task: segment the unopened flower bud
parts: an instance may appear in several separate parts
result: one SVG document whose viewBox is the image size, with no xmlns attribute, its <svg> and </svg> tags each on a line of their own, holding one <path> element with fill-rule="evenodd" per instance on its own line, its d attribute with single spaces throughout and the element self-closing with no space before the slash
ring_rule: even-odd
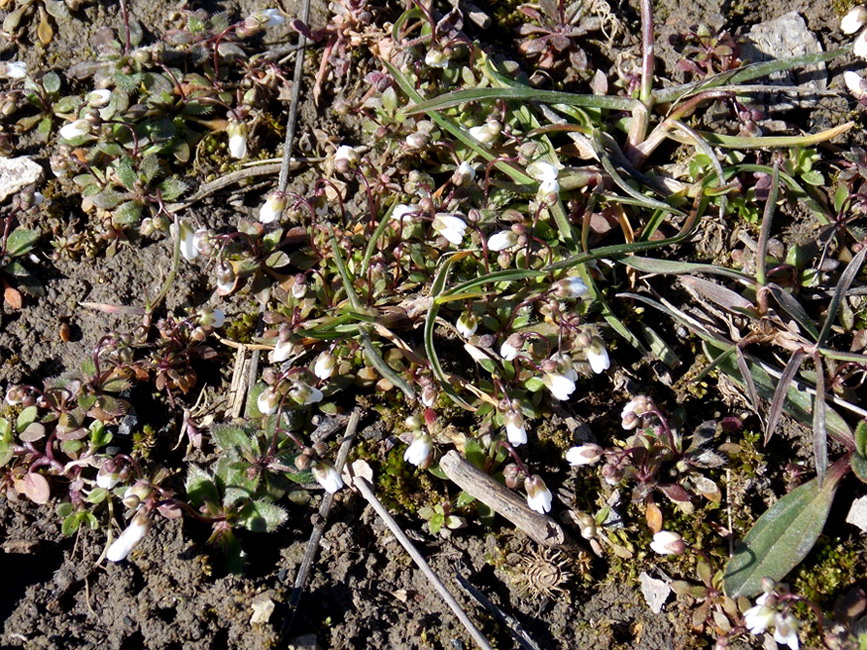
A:
<svg viewBox="0 0 867 650">
<path fill-rule="evenodd" d="M 535 511 L 544 514 L 548 513 L 551 509 L 552 500 L 553 496 L 539 475 L 533 475 L 526 478 L 524 482 L 524 488 L 527 493 L 527 502 L 529 507 Z"/>
<path fill-rule="evenodd" d="M 456 328 L 461 335 L 468 338 L 476 332 L 478 325 L 478 319 L 472 312 L 466 311 L 459 317 L 456 323 Z"/>
<path fill-rule="evenodd" d="M 596 463 L 602 458 L 603 450 L 599 445 L 589 443 L 582 445 L 573 447 L 568 450 L 565 456 L 570 465 L 574 466 L 591 465 Z"/>
<path fill-rule="evenodd" d="M 280 396 L 273 387 L 268 386 L 260 393 L 257 399 L 257 408 L 262 415 L 269 415 L 275 413 L 280 403 Z"/>
<path fill-rule="evenodd" d="M 356 149 L 347 145 L 340 145 L 336 151 L 333 158 L 334 169 L 340 173 L 345 174 L 357 166 L 360 160 L 360 155 Z"/>
<path fill-rule="evenodd" d="M 286 205 L 286 197 L 285 193 L 275 190 L 268 194 L 265 201 L 260 209 L 259 216 L 260 223 L 271 223 L 279 219 Z"/>
<path fill-rule="evenodd" d="M 670 554 L 680 554 L 685 551 L 686 545 L 679 534 L 663 530 L 654 534 L 653 540 L 650 545 L 652 550 L 659 554 L 665 555 Z"/>
<path fill-rule="evenodd" d="M 431 438 L 427 434 L 421 433 L 416 435 L 413 441 L 406 450 L 403 457 L 405 461 L 421 469 L 425 469 L 431 464 L 433 453 L 433 446 Z"/>
<path fill-rule="evenodd" d="M 511 489 L 514 489 L 523 482 L 526 477 L 526 473 L 515 463 L 508 463 L 503 469 L 504 481 L 506 486 Z"/>
<path fill-rule="evenodd" d="M 342 479 L 333 466 L 327 462 L 321 461 L 313 465 L 312 473 L 317 482 L 328 492 L 333 494 L 342 488 L 344 484 Z"/>
<path fill-rule="evenodd" d="M 247 157 L 247 134 L 248 128 L 245 122 L 230 119 L 227 128 L 227 132 L 229 136 L 229 141 L 228 146 L 230 157 L 237 159 L 241 159 Z"/>
<path fill-rule="evenodd" d="M 336 363 L 333 355 L 328 351 L 323 351 L 318 357 L 315 363 L 313 371 L 315 376 L 321 380 L 329 379 L 333 374 Z"/>
</svg>

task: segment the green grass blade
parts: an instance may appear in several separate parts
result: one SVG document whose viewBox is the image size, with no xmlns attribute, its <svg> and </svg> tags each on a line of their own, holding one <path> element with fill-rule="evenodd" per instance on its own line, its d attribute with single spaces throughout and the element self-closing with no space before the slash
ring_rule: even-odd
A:
<svg viewBox="0 0 867 650">
<path fill-rule="evenodd" d="M 833 294 L 822 329 L 819 334 L 817 342 L 817 346 L 823 346 L 830 334 L 832 326 L 836 320 L 838 310 L 841 303 L 858 273 L 864 261 L 865 255 L 867 255 L 867 247 L 865 247 L 852 259 L 840 278 Z"/>
<path fill-rule="evenodd" d="M 421 113 L 430 113 L 447 109 L 469 102 L 478 101 L 493 101 L 500 100 L 520 102 L 534 102 L 550 104 L 558 104 L 601 109 L 631 111 L 639 103 L 635 99 L 618 96 L 606 96 L 591 94 L 577 94 L 536 89 L 528 86 L 512 86 L 505 88 L 484 88 L 460 90 L 444 94 L 434 98 L 417 102 L 416 106 L 405 109 L 404 114 L 411 115 Z"/>
</svg>

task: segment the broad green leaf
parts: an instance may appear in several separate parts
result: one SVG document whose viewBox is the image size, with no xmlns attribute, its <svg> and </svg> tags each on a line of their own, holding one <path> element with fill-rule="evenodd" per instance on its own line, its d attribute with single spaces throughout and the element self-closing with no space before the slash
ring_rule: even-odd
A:
<svg viewBox="0 0 867 650">
<path fill-rule="evenodd" d="M 286 520 L 289 517 L 284 509 L 272 503 L 262 500 L 257 500 L 249 504 L 249 511 L 243 525 L 249 530 L 255 532 L 273 532 L 279 528 Z"/>
<path fill-rule="evenodd" d="M 36 420 L 38 411 L 36 406 L 28 406 L 19 413 L 16 423 L 16 428 L 20 433 Z"/>
<path fill-rule="evenodd" d="M 781 580 L 806 557 L 824 527 L 840 477 L 840 472 L 831 471 L 820 488 L 817 478 L 803 484 L 781 499 L 762 515 L 738 547 L 726 566 L 724 580 L 725 592 L 730 598 L 745 597 L 750 598 L 762 592 L 762 579 L 768 577 L 776 581 Z"/>
<path fill-rule="evenodd" d="M 250 434 L 240 427 L 224 424 L 219 424 L 212 427 L 211 432 L 214 441 L 222 450 L 227 451 L 233 449 L 237 449 L 241 451 L 251 451 L 253 447 L 251 440 Z"/>
<path fill-rule="evenodd" d="M 215 504 L 219 504 L 219 497 L 217 488 L 210 474 L 195 465 L 190 465 L 185 482 L 185 490 L 191 502 L 198 504 L 210 503 Z"/>
<path fill-rule="evenodd" d="M 7 240 L 7 254 L 12 258 L 21 256 L 29 252 L 34 246 L 39 236 L 39 231 L 18 227 L 9 236 Z"/>
</svg>

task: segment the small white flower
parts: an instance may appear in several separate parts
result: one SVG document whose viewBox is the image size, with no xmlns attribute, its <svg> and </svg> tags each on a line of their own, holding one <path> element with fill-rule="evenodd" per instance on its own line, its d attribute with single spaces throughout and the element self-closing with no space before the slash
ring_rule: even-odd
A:
<svg viewBox="0 0 867 650">
<path fill-rule="evenodd" d="M 292 342 L 288 339 L 278 339 L 273 350 L 269 353 L 269 361 L 272 363 L 281 363 L 287 360 L 290 356 L 294 346 Z"/>
<path fill-rule="evenodd" d="M 323 351 L 317 358 L 313 371 L 315 376 L 321 380 L 327 380 L 332 376 L 336 364 L 333 355 L 327 351 Z"/>
<path fill-rule="evenodd" d="M 858 73 L 850 70 L 844 71 L 844 81 L 848 89 L 854 97 L 860 101 L 867 93 L 867 81 Z"/>
<path fill-rule="evenodd" d="M 243 122 L 231 120 L 226 128 L 229 135 L 229 141 L 228 146 L 230 157 L 237 159 L 241 159 L 247 157 L 247 125 Z"/>
<path fill-rule="evenodd" d="M 467 226 L 465 222 L 459 217 L 444 213 L 440 213 L 435 216 L 433 223 L 434 230 L 454 245 L 458 245 L 462 243 Z"/>
<path fill-rule="evenodd" d="M 554 286 L 554 291 L 556 295 L 562 298 L 580 298 L 588 292 L 588 288 L 579 276 L 571 276 L 558 281 Z"/>
<path fill-rule="evenodd" d="M 857 56 L 863 59 L 867 59 L 867 29 L 860 34 L 854 42 L 853 47 L 853 53 Z"/>
<path fill-rule="evenodd" d="M 537 160 L 530 164 L 527 169 L 527 173 L 536 180 L 540 182 L 538 193 L 542 197 L 552 194 L 559 193 L 560 187 L 558 182 L 559 172 L 558 168 L 552 164 L 543 160 Z"/>
<path fill-rule="evenodd" d="M 198 254 L 203 254 L 210 250 L 210 248 L 213 242 L 211 231 L 205 228 L 197 228 L 193 235 L 193 246 Z"/>
<path fill-rule="evenodd" d="M 215 308 L 212 312 L 212 318 L 211 327 L 220 328 L 224 325 L 226 318 L 225 312 L 219 308 Z"/>
<path fill-rule="evenodd" d="M 566 451 L 565 457 L 568 463 L 572 466 L 580 466 L 596 464 L 602 457 L 603 451 L 599 445 L 590 443 L 572 447 Z"/>
<path fill-rule="evenodd" d="M 527 167 L 527 173 L 533 178 L 541 182 L 558 180 L 559 172 L 558 168 L 554 165 L 546 161 L 540 159 L 533 162 Z"/>
<path fill-rule="evenodd" d="M 462 161 L 453 174 L 452 178 L 452 182 L 459 186 L 466 185 L 475 179 L 476 173 L 475 168 L 466 161 Z"/>
<path fill-rule="evenodd" d="M 679 534 L 664 530 L 654 534 L 653 540 L 650 545 L 651 549 L 657 553 L 663 555 L 684 553 L 685 545 L 682 538 Z"/>
<path fill-rule="evenodd" d="M 195 244 L 195 232 L 187 219 L 181 219 L 170 224 L 170 233 L 173 238 L 180 240 L 180 250 L 181 254 L 185 260 L 190 261 L 196 258 L 199 252 Z"/>
<path fill-rule="evenodd" d="M 417 467 L 420 467 L 429 461 L 433 450 L 431 438 L 426 434 L 415 435 L 414 441 L 407 447 L 403 456 L 404 461 L 408 462 Z"/>
<path fill-rule="evenodd" d="M 456 322 L 456 328 L 461 335 L 468 338 L 476 332 L 478 325 L 478 318 L 471 312 L 463 312 Z"/>
<path fill-rule="evenodd" d="M 342 488 L 344 484 L 342 479 L 336 470 L 331 464 L 324 462 L 318 462 L 312 467 L 312 472 L 315 479 L 326 491 L 333 494 Z"/>
<path fill-rule="evenodd" d="M 508 338 L 501 346 L 499 352 L 500 356 L 506 361 L 510 361 L 514 360 L 517 356 L 519 352 L 519 348 L 512 345 Z"/>
<path fill-rule="evenodd" d="M 775 609 L 764 605 L 770 594 L 764 592 L 757 600 L 755 606 L 747 610 L 744 614 L 744 621 L 745 625 L 753 635 L 759 635 L 764 633 L 768 628 L 774 619 L 776 613 Z"/>
<path fill-rule="evenodd" d="M 417 210 L 417 206 L 404 204 L 397 204 L 391 212 L 391 218 L 398 221 L 413 221 L 413 215 Z"/>
<path fill-rule="evenodd" d="M 436 49 L 431 49 L 426 53 L 425 60 L 425 66 L 437 68 L 447 68 L 449 61 L 445 54 L 441 51 Z"/>
<path fill-rule="evenodd" d="M 515 409 L 511 409 L 505 414 L 504 421 L 508 441 L 513 446 L 520 446 L 527 443 L 528 439 L 524 418 L 519 410 Z"/>
<path fill-rule="evenodd" d="M 259 213 L 259 221 L 262 223 L 271 223 L 279 219 L 282 212 L 286 205 L 286 199 L 284 194 L 278 191 L 273 191 L 268 194 L 265 201 L 261 207 Z"/>
<path fill-rule="evenodd" d="M 142 513 L 135 515 L 130 524 L 110 546 L 107 552 L 106 556 L 109 561 L 115 562 L 119 562 L 125 559 L 134 548 L 139 544 L 146 534 L 150 526 L 150 519 Z"/>
<path fill-rule="evenodd" d="M 5 76 L 10 79 L 22 79 L 27 77 L 27 63 L 20 61 L 10 61 L 5 63 Z"/>
<path fill-rule="evenodd" d="M 257 408 L 262 415 L 269 415 L 276 412 L 280 402 L 280 397 L 273 388 L 269 386 L 264 389 L 259 395 L 257 399 Z"/>
<path fill-rule="evenodd" d="M 843 33 L 849 35 L 853 34 L 862 28 L 867 22 L 867 8 L 861 5 L 851 8 L 843 17 L 840 22 L 840 28 Z"/>
<path fill-rule="evenodd" d="M 218 294 L 222 296 L 228 295 L 235 289 L 237 277 L 230 263 L 221 263 L 216 266 L 216 283 Z"/>
<path fill-rule="evenodd" d="M 496 141 L 502 129 L 502 126 L 499 121 L 492 120 L 487 122 L 483 125 L 472 127 L 468 130 L 470 135 L 484 145 L 490 145 Z"/>
<path fill-rule="evenodd" d="M 533 475 L 525 479 L 524 486 L 527 493 L 527 502 L 529 507 L 540 514 L 546 514 L 551 510 L 552 500 L 552 494 L 548 489 L 541 477 L 537 475 Z"/>
<path fill-rule="evenodd" d="M 307 289 L 307 284 L 306 277 L 302 274 L 296 274 L 291 291 L 293 297 L 300 300 L 306 295 Z"/>
<path fill-rule="evenodd" d="M 270 8 L 255 13 L 253 15 L 261 27 L 265 29 L 276 27 L 285 23 L 285 17 L 279 9 L 274 8 Z"/>
<path fill-rule="evenodd" d="M 493 235 L 488 239 L 487 244 L 488 249 L 494 252 L 498 252 L 510 249 L 517 244 L 517 235 L 509 229 L 504 231 L 501 231 Z"/>
<path fill-rule="evenodd" d="M 421 401 L 424 406 L 430 408 L 435 404 L 438 397 L 438 394 L 436 390 L 431 384 L 426 384 L 422 390 L 420 396 Z"/>
<path fill-rule="evenodd" d="M 96 483 L 98 487 L 109 490 L 116 486 L 120 479 L 119 474 L 115 472 L 111 472 L 100 469 L 97 475 Z"/>
<path fill-rule="evenodd" d="M 301 381 L 296 381 L 288 393 L 289 397 L 298 404 L 302 406 L 320 402 L 324 397 L 323 393 L 320 389 L 311 386 Z"/>
<path fill-rule="evenodd" d="M 355 167 L 360 160 L 360 153 L 354 148 L 347 145 L 340 145 L 334 153 L 333 160 L 334 166 L 337 171 L 344 173 Z"/>
<path fill-rule="evenodd" d="M 63 139 L 72 140 L 90 134 L 92 125 L 87 119 L 78 119 L 65 125 L 59 130 L 59 134 Z"/>
<path fill-rule="evenodd" d="M 575 381 L 568 376 L 556 373 L 545 373 L 542 378 L 545 385 L 549 390 L 554 398 L 561 401 L 567 400 L 576 389 Z"/>
<path fill-rule="evenodd" d="M 799 641 L 797 633 L 798 621 L 788 612 L 780 612 L 775 615 L 774 620 L 775 628 L 773 636 L 774 640 L 779 644 L 784 645 L 788 645 L 791 650 L 799 650 Z"/>
<path fill-rule="evenodd" d="M 593 337 L 589 346 L 584 351 L 592 370 L 596 374 L 600 374 L 610 368 L 610 361 L 608 353 L 603 341 L 598 337 Z"/>
<path fill-rule="evenodd" d="M 112 96 L 111 90 L 105 88 L 94 90 L 88 93 L 85 97 L 87 104 L 92 107 L 97 108 L 103 107 L 109 104 Z"/>
</svg>

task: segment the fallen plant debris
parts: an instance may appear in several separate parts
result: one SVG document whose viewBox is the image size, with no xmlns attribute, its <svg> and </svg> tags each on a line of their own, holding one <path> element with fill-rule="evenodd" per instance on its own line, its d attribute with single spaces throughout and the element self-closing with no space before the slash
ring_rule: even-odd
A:
<svg viewBox="0 0 867 650">
<path fill-rule="evenodd" d="M 35 572 L 3 601 L 2 643 L 11 647 L 271 647 L 311 634 L 325 647 L 505 647 L 513 637 L 525 647 L 717 647 L 860 648 L 867 642 L 864 538 L 840 510 L 863 496 L 867 476 L 867 411 L 861 406 L 867 361 L 864 111 L 867 8 L 821 3 L 806 16 L 811 40 L 793 57 L 751 62 L 745 34 L 764 33 L 779 7 L 739 9 L 687 25 L 672 3 L 549 0 L 476 4 L 435 0 L 308 2 L 298 16 L 262 0 L 166 4 L 0 1 L 0 155 L 39 171 L 26 183 L 0 188 L 0 389 L 0 514 L 8 572 Z M 393 552 L 393 534 L 412 556 L 426 580 Z M 484 610 L 449 584 L 457 566 L 458 581 Z M 822 78 L 791 85 L 803 69 Z"/>
</svg>

